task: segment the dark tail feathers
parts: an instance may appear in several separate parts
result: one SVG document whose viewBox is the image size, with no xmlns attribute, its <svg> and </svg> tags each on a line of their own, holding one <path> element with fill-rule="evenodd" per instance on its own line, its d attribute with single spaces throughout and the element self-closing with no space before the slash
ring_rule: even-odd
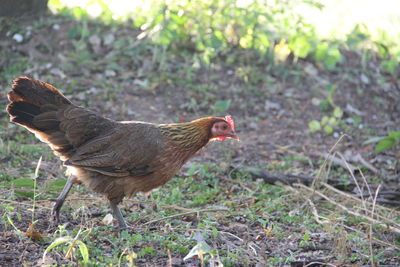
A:
<svg viewBox="0 0 400 267">
<path fill-rule="evenodd" d="M 36 130 L 40 131 L 49 130 L 54 127 L 59 127 L 55 121 L 54 112 L 66 105 L 72 104 L 61 92 L 49 84 L 26 77 L 19 77 L 13 81 L 12 90 L 9 92 L 8 97 L 10 102 L 6 109 L 10 116 L 10 121 L 24 126 L 31 130 Z"/>
<path fill-rule="evenodd" d="M 61 92 L 49 84 L 27 77 L 20 77 L 13 81 L 12 89 L 8 95 L 9 103 L 6 110 L 10 117 L 10 121 L 23 126 L 32 132 L 42 141 L 48 143 L 58 156 L 67 157 L 72 147 L 64 132 L 60 129 L 60 125 L 63 111 L 72 104 Z"/>
</svg>

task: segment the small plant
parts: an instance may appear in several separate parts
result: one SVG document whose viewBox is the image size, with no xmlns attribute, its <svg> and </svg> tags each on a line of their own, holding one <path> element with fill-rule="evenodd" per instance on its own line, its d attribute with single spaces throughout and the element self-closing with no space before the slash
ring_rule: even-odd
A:
<svg viewBox="0 0 400 267">
<path fill-rule="evenodd" d="M 398 54 L 388 58 L 388 59 L 383 60 L 381 63 L 381 69 L 385 72 L 389 73 L 393 75 L 397 73 L 396 72 L 398 68 L 400 60 L 400 51 Z"/>
<path fill-rule="evenodd" d="M 314 54 L 316 62 L 321 62 L 326 69 L 330 70 L 334 70 L 336 67 L 336 65 L 342 61 L 342 56 L 337 46 L 334 45 L 327 42 L 322 42 L 317 45 L 317 46 Z"/>
<path fill-rule="evenodd" d="M 307 231 L 305 231 L 303 238 L 299 243 L 299 247 L 307 247 L 309 245 L 310 237 L 309 232 Z"/>
<path fill-rule="evenodd" d="M 39 171 L 42 160 L 42 157 L 40 157 L 36 167 L 35 172 L 33 178 L 33 197 L 32 212 L 31 223 L 29 223 L 29 226 L 25 233 L 26 236 L 32 240 L 35 241 L 42 239 L 43 237 L 41 233 L 35 229 L 35 225 L 37 221 L 35 219 L 36 198 L 37 196 L 37 179 L 39 176 Z"/>
<path fill-rule="evenodd" d="M 10 205 L 6 205 L 2 207 L 5 211 L 2 216 L 1 219 L 2 224 L 3 223 L 5 231 L 6 230 L 8 229 L 8 225 L 12 227 L 19 238 L 22 239 L 24 238 L 24 233 L 16 227 L 12 219 L 12 214 L 14 210 L 14 207 Z M 18 217 L 18 214 L 17 215 Z"/>
<path fill-rule="evenodd" d="M 32 217 L 31 224 L 34 225 L 35 221 L 35 209 L 36 205 L 37 189 L 37 179 L 39 176 L 39 171 L 42 160 L 42 156 L 41 156 L 38 161 L 35 171 L 33 179 L 34 183 L 33 184 L 33 198 L 32 213 Z"/>
<path fill-rule="evenodd" d="M 66 259 L 74 259 L 74 254 L 76 250 L 77 245 L 78 246 L 80 255 L 83 259 L 83 264 L 86 265 L 90 263 L 89 260 L 89 251 L 86 245 L 82 240 L 84 240 L 90 233 L 91 229 L 86 230 L 82 231 L 82 229 L 80 229 L 74 238 L 68 235 L 59 237 L 54 240 L 46 249 L 44 252 L 43 257 L 43 261 L 44 263 L 47 253 L 49 252 L 55 248 L 60 246 L 61 245 L 67 245 L 67 250 L 65 256 Z M 86 236 L 81 240 L 77 238 L 79 238 L 82 233 L 86 233 Z M 61 232 L 65 232 L 65 231 L 60 228 Z"/>
<path fill-rule="evenodd" d="M 184 258 L 183 260 L 186 261 L 186 260 L 196 256 L 201 260 L 201 266 L 204 266 L 205 255 L 209 254 L 211 257 L 212 258 L 214 257 L 212 252 L 212 248 L 207 244 L 200 232 L 196 232 L 194 239 L 195 238 L 197 242 L 197 243 L 191 250 Z"/>
<path fill-rule="evenodd" d="M 387 136 L 375 137 L 368 140 L 363 143 L 363 145 L 365 145 L 373 143 L 378 143 L 375 147 L 375 152 L 378 153 L 384 150 L 390 149 L 391 148 L 399 144 L 400 142 L 400 131 L 391 131 L 393 132 L 389 132 Z"/>
<path fill-rule="evenodd" d="M 145 255 L 149 255 L 152 256 L 157 254 L 157 252 L 153 247 L 147 246 L 145 247 L 143 247 L 137 254 L 137 256 L 142 257 L 147 256 Z"/>
<path fill-rule="evenodd" d="M 311 51 L 312 49 L 312 45 L 311 45 L 308 37 L 306 36 L 294 36 L 289 42 L 289 47 L 292 51 L 295 57 L 295 61 L 297 61 L 298 58 L 306 58 Z"/>
<path fill-rule="evenodd" d="M 334 96 L 338 85 L 329 83 L 325 87 L 326 93 L 325 91 L 326 97 L 320 102 L 319 106 L 322 111 L 327 111 L 336 106 L 334 102 Z"/>
<path fill-rule="evenodd" d="M 327 135 L 333 135 L 334 129 L 339 123 L 343 115 L 343 112 L 341 108 L 335 104 L 334 100 L 334 96 L 337 88 L 337 84 L 330 84 L 330 83 L 325 86 L 326 91 L 325 94 L 325 99 L 320 101 L 319 106 L 322 111 L 327 111 L 333 108 L 332 112 L 330 116 L 323 116 L 321 121 L 313 120 L 309 123 L 309 127 L 312 132 L 316 132 L 323 131 Z"/>
<path fill-rule="evenodd" d="M 131 251 L 131 250 L 128 246 L 121 254 L 118 261 L 118 267 L 120 267 L 122 262 L 122 257 L 125 255 L 126 260 L 128 261 L 127 266 L 132 267 L 136 267 L 135 262 L 135 260 L 138 256 L 135 252 Z"/>
<path fill-rule="evenodd" d="M 316 120 L 312 120 L 309 124 L 309 127 L 312 132 L 316 132 L 323 131 L 326 135 L 330 135 L 334 133 L 334 128 L 337 126 L 343 115 L 343 111 L 340 107 L 336 107 L 333 111 L 331 116 L 322 116 L 324 117 L 320 121 Z"/>
<path fill-rule="evenodd" d="M 215 102 L 214 107 L 214 111 L 216 114 L 225 113 L 226 113 L 230 106 L 231 102 L 230 100 L 219 100 Z"/>
</svg>

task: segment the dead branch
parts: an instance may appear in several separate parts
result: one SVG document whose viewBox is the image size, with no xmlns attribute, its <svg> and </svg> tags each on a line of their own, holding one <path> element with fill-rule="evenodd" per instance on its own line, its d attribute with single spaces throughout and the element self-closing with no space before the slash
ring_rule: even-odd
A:
<svg viewBox="0 0 400 267">
<path fill-rule="evenodd" d="M 347 193 L 337 189 L 334 187 L 328 184 L 324 183 L 322 183 L 323 186 L 328 189 L 334 192 L 335 193 L 342 195 L 347 198 L 350 199 L 351 199 L 360 203 L 362 203 L 362 200 L 356 197 L 355 195 Z M 390 208 L 381 206 L 380 208 L 385 210 L 386 212 L 393 213 L 395 212 L 395 210 Z M 367 202 L 366 203 L 370 205 L 373 203 Z M 368 212 L 369 210 L 370 209 L 366 209 L 365 212 Z M 378 213 L 377 216 L 379 216 Z M 394 223 L 393 221 L 392 223 Z"/>
<path fill-rule="evenodd" d="M 176 214 L 153 220 L 147 222 L 142 225 L 147 225 L 152 224 L 156 222 L 162 221 L 164 220 L 178 217 L 193 214 L 198 214 L 206 212 L 216 212 L 227 211 L 227 209 L 223 209 L 219 208 L 221 209 L 209 209 L 195 210 L 187 212 Z"/>
<path fill-rule="evenodd" d="M 266 183 L 271 184 L 275 184 L 279 182 L 283 184 L 291 185 L 295 183 L 301 183 L 306 185 L 310 185 L 313 181 L 314 179 L 311 177 L 303 175 L 288 174 L 278 173 L 271 173 L 258 168 L 249 167 L 245 167 L 245 171 L 246 171 L 252 174 L 254 178 L 262 178 Z"/>
<path fill-rule="evenodd" d="M 342 167 L 342 168 L 347 169 L 349 169 L 353 174 L 357 169 L 358 171 L 358 168 L 351 164 L 347 162 L 342 158 L 340 158 L 334 155 L 334 154 L 325 153 L 321 153 L 317 152 L 319 153 L 315 153 L 315 155 L 326 159 L 330 161 L 332 161 L 332 163 Z"/>
<path fill-rule="evenodd" d="M 314 178 L 310 176 L 299 174 L 272 173 L 259 168 L 251 167 L 243 167 L 245 171 L 246 171 L 252 175 L 254 179 L 260 178 L 264 180 L 265 183 L 271 184 L 275 184 L 279 183 L 287 185 L 292 185 L 295 183 L 300 183 L 306 185 L 310 185 L 314 182 Z M 400 198 L 400 192 L 387 189 L 382 186 L 382 192 L 380 192 L 376 201 L 380 204 L 400 205 L 400 201 L 396 200 Z M 342 192 L 338 189 L 344 190 L 345 188 L 343 184 L 336 180 L 332 179 L 328 179 L 325 184 L 323 181 L 321 184 L 330 189 L 335 188 L 337 193 Z M 357 199 L 366 197 L 370 197 L 370 193 L 359 192 L 361 189 L 359 185 L 357 192 L 353 194 L 347 193 L 343 193 L 347 197 L 352 197 L 353 199 Z M 347 185 L 347 189 L 351 189 L 357 187 L 355 177 L 352 177 L 354 181 L 350 181 L 350 185 Z M 369 185 L 369 191 L 376 190 L 378 185 L 371 184 L 373 185 Z M 351 166 L 350 164 L 348 170 L 351 171 Z M 366 182 L 364 178 L 364 183 Z"/>
<path fill-rule="evenodd" d="M 371 223 L 381 226 L 385 228 L 390 231 L 400 234 L 400 229 L 399 225 L 396 224 L 397 227 L 395 227 L 391 226 L 386 223 L 385 222 L 374 219 L 369 216 L 359 213 L 349 209 L 345 206 L 341 204 L 329 197 L 317 190 L 312 189 L 302 184 L 293 184 L 293 186 L 299 187 L 304 189 L 317 195 L 323 198 L 332 204 L 338 207 L 344 211 L 354 216 L 365 219 Z"/>
</svg>

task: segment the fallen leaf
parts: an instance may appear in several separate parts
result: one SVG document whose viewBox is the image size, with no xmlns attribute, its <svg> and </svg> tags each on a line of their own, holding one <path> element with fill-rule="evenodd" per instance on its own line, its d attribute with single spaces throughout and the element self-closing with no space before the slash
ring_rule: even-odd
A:
<svg viewBox="0 0 400 267">
<path fill-rule="evenodd" d="M 27 237 L 34 241 L 37 241 L 43 238 L 42 234 L 39 232 L 34 228 L 34 224 L 30 223 L 28 228 L 25 233 Z"/>
<path fill-rule="evenodd" d="M 103 218 L 102 223 L 106 225 L 111 225 L 113 221 L 113 215 L 109 213 Z"/>
<path fill-rule="evenodd" d="M 203 256 L 206 254 L 210 254 L 211 252 L 211 248 L 205 241 L 203 237 L 200 233 L 201 232 L 196 232 L 195 237 L 195 238 L 197 241 L 198 242 L 184 258 L 183 260 L 186 261 L 186 260 L 196 256 L 199 257 L 203 262 Z"/>
</svg>

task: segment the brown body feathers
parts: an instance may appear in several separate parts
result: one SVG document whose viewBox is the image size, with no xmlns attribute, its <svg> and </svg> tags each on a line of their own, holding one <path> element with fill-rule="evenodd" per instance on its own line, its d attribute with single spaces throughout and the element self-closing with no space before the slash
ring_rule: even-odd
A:
<svg viewBox="0 0 400 267">
<path fill-rule="evenodd" d="M 140 191 L 145 192 L 162 185 L 172 178 L 187 160 L 213 138 L 222 139 L 228 137 L 237 139 L 233 129 L 233 120 L 219 117 L 211 117 L 203 118 L 186 123 L 168 124 L 155 124 L 137 121 L 123 122 L 113 121 L 84 108 L 75 105 L 54 87 L 46 83 L 26 77 L 21 77 L 14 80 L 11 91 L 8 96 L 10 102 L 7 109 L 12 122 L 23 126 L 33 133 L 42 141 L 47 143 L 70 171 L 75 182 L 80 182 L 97 192 L 104 194 L 113 203 L 117 204 L 126 196 L 130 196 Z"/>
</svg>

